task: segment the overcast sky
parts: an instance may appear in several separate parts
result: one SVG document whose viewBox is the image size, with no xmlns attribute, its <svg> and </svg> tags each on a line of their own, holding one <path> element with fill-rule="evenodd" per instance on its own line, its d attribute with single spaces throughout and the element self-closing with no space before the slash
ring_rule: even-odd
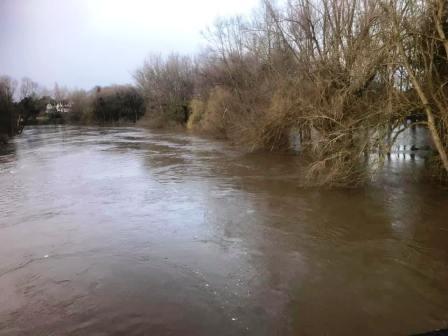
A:
<svg viewBox="0 0 448 336">
<path fill-rule="evenodd" d="M 132 82 L 132 73 L 150 52 L 166 54 L 173 51 L 192 54 L 197 51 L 202 43 L 201 31 L 214 22 L 217 17 L 239 14 L 249 14 L 260 0 L 0 0 L 0 75 L 8 75 L 18 79 L 27 76 L 49 88 L 53 88 L 55 81 L 64 86 L 89 89 L 96 85 L 120 84 Z"/>
</svg>

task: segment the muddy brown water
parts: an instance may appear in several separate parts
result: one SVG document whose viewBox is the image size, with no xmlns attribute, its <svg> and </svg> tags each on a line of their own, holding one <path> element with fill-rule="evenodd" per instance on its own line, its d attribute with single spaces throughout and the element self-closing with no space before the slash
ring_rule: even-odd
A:
<svg viewBox="0 0 448 336">
<path fill-rule="evenodd" d="M 29 128 L 0 154 L 0 335 L 404 335 L 448 327 L 448 191 L 416 181 L 423 159 L 393 156 L 387 165 L 383 178 L 366 188 L 351 190 L 305 189 L 298 187 L 297 177 L 301 157 L 288 154 L 246 154 L 226 144 L 185 134 L 152 132 L 136 128 L 103 128 L 47 126 Z"/>
</svg>

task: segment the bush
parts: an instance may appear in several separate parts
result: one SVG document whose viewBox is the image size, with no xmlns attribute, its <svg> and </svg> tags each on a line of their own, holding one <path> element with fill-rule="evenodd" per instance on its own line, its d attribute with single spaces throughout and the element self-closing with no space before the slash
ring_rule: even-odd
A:
<svg viewBox="0 0 448 336">
<path fill-rule="evenodd" d="M 14 84 L 11 78 L 5 76 L 0 78 L 0 138 L 1 142 L 6 142 L 7 137 L 13 136 L 19 129 L 19 115 L 18 110 L 16 105 L 13 101 L 14 88 Z"/>
<path fill-rule="evenodd" d="M 204 117 L 206 104 L 201 100 L 198 98 L 194 98 L 190 103 L 190 114 L 187 123 L 187 129 L 192 130 L 199 130 L 200 128 L 200 123 Z"/>
<path fill-rule="evenodd" d="M 130 121 L 135 122 L 144 114 L 144 103 L 143 98 L 135 88 L 131 86 L 109 86 L 111 87 L 96 88 L 92 102 L 92 110 L 93 118 L 98 121 L 105 122 Z M 86 105 L 84 108 L 84 113 L 88 113 L 85 109 Z"/>
<path fill-rule="evenodd" d="M 192 60 L 189 57 L 173 54 L 166 58 L 158 56 L 152 56 L 147 59 L 143 67 L 135 72 L 135 77 L 139 90 L 145 101 L 146 110 L 144 120 L 140 123 L 153 127 L 163 127 L 181 124 L 186 125 L 190 112 L 189 107 L 193 94 L 194 85 L 193 66 Z"/>
</svg>

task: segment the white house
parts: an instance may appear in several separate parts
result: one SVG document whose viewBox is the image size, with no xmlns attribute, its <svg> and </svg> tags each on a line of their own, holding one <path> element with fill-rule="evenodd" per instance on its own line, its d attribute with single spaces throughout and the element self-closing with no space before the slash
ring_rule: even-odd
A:
<svg viewBox="0 0 448 336">
<path fill-rule="evenodd" d="M 56 104 L 56 111 L 60 113 L 67 113 L 71 112 L 72 104 L 69 102 L 61 102 Z"/>
<path fill-rule="evenodd" d="M 71 102 L 66 102 L 62 101 L 64 102 L 59 102 L 54 104 L 52 103 L 48 103 L 46 107 L 46 113 L 67 113 L 71 112 L 72 104 Z"/>
</svg>

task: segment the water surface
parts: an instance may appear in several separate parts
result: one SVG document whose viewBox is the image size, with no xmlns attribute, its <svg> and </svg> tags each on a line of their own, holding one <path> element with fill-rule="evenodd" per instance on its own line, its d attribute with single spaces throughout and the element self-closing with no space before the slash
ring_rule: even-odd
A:
<svg viewBox="0 0 448 336">
<path fill-rule="evenodd" d="M 48 126 L 29 128 L 0 154 L 0 335 L 403 335 L 448 327 L 448 202 L 447 191 L 416 181 L 423 159 L 401 155 L 392 156 L 382 180 L 369 187 L 353 190 L 302 189 L 297 185 L 301 157 L 288 154 L 247 154 L 222 143 L 185 134 L 153 132 L 136 128 L 102 128 Z"/>
</svg>

